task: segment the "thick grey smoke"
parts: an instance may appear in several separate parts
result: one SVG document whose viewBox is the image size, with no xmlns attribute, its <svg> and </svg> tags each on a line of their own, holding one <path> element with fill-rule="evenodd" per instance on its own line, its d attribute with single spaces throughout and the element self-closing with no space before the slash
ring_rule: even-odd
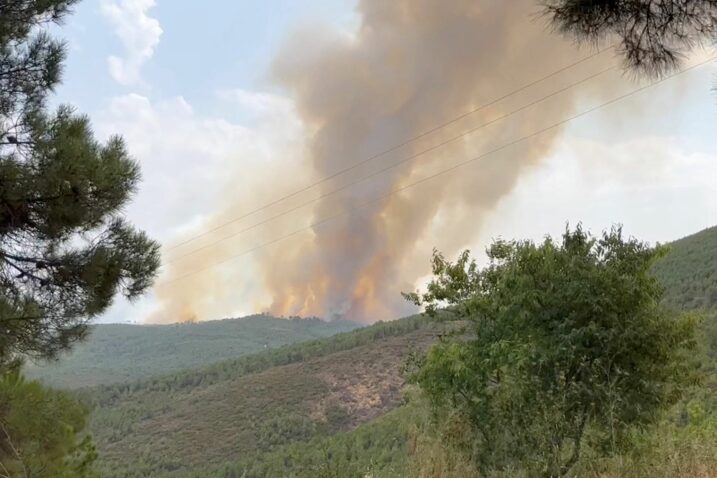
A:
<svg viewBox="0 0 717 478">
<path fill-rule="evenodd" d="M 540 5 L 534 0 L 361 0 L 357 6 L 361 24 L 354 34 L 327 30 L 302 30 L 289 39 L 274 62 L 271 75 L 290 94 L 306 130 L 305 149 L 306 164 L 314 178 L 323 178 L 360 162 L 575 61 L 589 54 L 548 31 L 545 22 L 536 15 Z M 409 311 L 399 292 L 412 289 L 416 280 L 426 273 L 431 249 L 435 246 L 450 254 L 477 238 L 484 217 L 514 186 L 518 178 L 548 153 L 562 132 L 557 128 L 462 168 L 371 203 L 366 202 L 552 124 L 574 110 L 577 87 L 458 140 L 421 155 L 375 177 L 316 202 L 312 208 L 293 214 L 308 225 L 334 215 L 335 219 L 314 227 L 311 235 L 284 241 L 260 257 L 260 268 L 271 313 L 287 315 L 309 315 L 367 321 L 393 318 Z M 297 200 L 319 196 L 418 153 L 603 69 L 611 55 L 597 58 L 491 106 L 324 183 Z M 183 300 L 183 308 L 191 308 L 181 290 L 206 290 L 209 271 L 190 279 L 180 291 L 159 293 L 166 303 Z M 280 231 L 271 225 L 260 233 L 267 242 L 273 240 Z M 229 204 L 227 211 L 247 210 L 240 204 Z M 271 185 L 275 196 L 291 192 Z M 602 90 L 592 88 L 591 97 Z"/>
<path fill-rule="evenodd" d="M 506 1 L 484 0 L 362 0 L 358 7 L 363 22 L 355 36 L 306 32 L 290 41 L 275 62 L 273 72 L 278 81 L 291 92 L 301 116 L 313 132 L 310 142 L 310 162 L 319 177 L 330 175 L 502 95 L 585 55 L 563 40 L 547 33 L 544 23 L 535 17 L 537 3 L 532 0 Z M 409 272 L 416 261 L 425 269 L 431 246 L 462 247 L 479 232 L 482 216 L 510 191 L 519 175 L 546 154 L 559 131 L 555 131 L 511 150 L 364 207 L 355 206 L 466 158 L 531 133 L 572 109 L 573 96 L 569 93 L 413 160 L 341 194 L 322 200 L 313 211 L 317 220 L 344 210 L 351 213 L 319 227 L 311 241 L 292 244 L 266 264 L 265 273 L 275 312 L 309 314 L 369 321 L 390 318 L 404 311 L 399 290 L 410 290 L 416 277 Z M 590 70 L 578 67 L 576 73 L 537 87 L 483 111 L 350 172 L 353 179 L 417 153 L 557 89 L 556 81 L 572 81 Z M 336 189 L 336 182 L 322 185 L 325 191 Z"/>
</svg>

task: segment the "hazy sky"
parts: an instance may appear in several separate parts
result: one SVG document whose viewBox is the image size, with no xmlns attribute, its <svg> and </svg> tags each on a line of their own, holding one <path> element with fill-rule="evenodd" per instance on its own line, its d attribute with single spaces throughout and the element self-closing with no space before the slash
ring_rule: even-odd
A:
<svg viewBox="0 0 717 478">
<path fill-rule="evenodd" d="M 291 146 L 305 134 L 292 97 L 269 79 L 268 71 L 273 59 L 297 29 L 330 28 L 351 34 L 359 21 L 350 0 L 202 0 L 84 0 L 58 33 L 68 41 L 69 57 L 62 87 L 57 91 L 59 101 L 71 103 L 90 116 L 100 137 L 122 133 L 133 156 L 141 162 L 144 178 L 140 192 L 125 213 L 138 225 L 164 244 L 193 229 L 221 207 L 226 193 L 234 189 L 255 191 L 257 197 L 271 199 L 272 177 L 303 176 L 290 156 Z M 493 237 L 534 238 L 560 233 L 566 223 L 581 221 L 594 232 L 620 222 L 628 233 L 652 242 L 672 240 L 717 223 L 717 96 L 712 91 L 716 71 L 712 64 L 655 87 L 640 98 L 630 99 L 572 123 L 557 148 L 520 178 L 514 188 L 489 213 L 473 243 L 463 245 L 479 252 Z M 213 310 L 214 318 L 252 312 L 261 301 L 261 285 L 245 279 L 231 304 Z M 142 321 L 156 305 L 151 295 L 133 306 L 119 302 L 103 321 Z M 245 268 L 247 278 L 255 273 L 250 258 L 223 267 Z M 480 164 L 466 169 L 466 174 L 479 173 Z M 630 88 L 633 79 L 614 77 Z"/>
</svg>

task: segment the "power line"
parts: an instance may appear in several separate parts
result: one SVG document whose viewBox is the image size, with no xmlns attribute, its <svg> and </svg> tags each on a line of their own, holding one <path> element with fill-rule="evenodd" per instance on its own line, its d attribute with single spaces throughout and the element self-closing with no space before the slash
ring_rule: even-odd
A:
<svg viewBox="0 0 717 478">
<path fill-rule="evenodd" d="M 428 181 L 442 175 L 501 151 L 551 130 L 632 96 L 704 65 L 715 60 L 717 56 L 695 64 L 651 83 L 635 89 L 627 93 L 571 116 L 535 132 L 512 141 L 478 156 L 463 161 L 452 166 L 414 182 L 403 186 L 355 207 L 362 208 L 405 190 Z M 164 284 L 170 284 L 223 263 L 236 259 L 320 225 L 342 216 L 355 214 L 355 210 L 349 210 L 330 216 L 270 241 L 263 243 L 232 256 L 165 282 Z"/>
<path fill-rule="evenodd" d="M 475 157 L 469 159 L 414 182 L 391 191 L 386 194 L 357 206 L 364 207 L 392 195 L 425 182 L 496 153 L 570 122 L 644 91 L 704 65 L 717 59 L 716 55 L 710 58 L 643 86 L 562 120 L 528 135 L 522 137 Z M 223 263 L 231 261 L 296 235 L 304 231 L 328 222 L 342 216 L 355 214 L 355 210 L 338 213 L 265 243 L 260 244 L 254 247 L 232 256 L 165 282 L 165 284 L 170 284 Z M 25 320 L 29 316 L 17 316 L 15 317 L 0 317 L 0 320 Z M 75 314 L 74 315 L 52 316 L 56 318 L 77 318 L 82 316 Z M 38 317 L 36 318 L 44 318 L 49 316 Z"/>
<path fill-rule="evenodd" d="M 170 264 L 208 248 L 226 240 L 258 227 L 327 197 L 335 194 L 381 174 L 405 163 L 465 137 L 491 125 L 496 123 L 567 91 L 579 85 L 596 78 L 615 69 L 617 67 L 611 66 L 588 76 L 527 104 L 477 126 L 412 155 L 406 157 L 388 166 L 373 172 L 357 180 L 348 183 L 289 209 L 228 235 L 164 262 Z M 212 232 L 210 231 L 196 237 Z M 225 223 L 222 228 L 230 223 Z"/>
<path fill-rule="evenodd" d="M 348 167 L 330 174 L 303 188 L 276 199 L 258 208 L 236 217 L 209 230 L 166 248 L 167 251 L 173 250 L 233 223 L 257 213 L 290 198 L 294 197 L 315 187 L 338 176 L 408 145 L 413 142 L 461 120 L 475 113 L 536 85 L 564 72 L 597 56 L 612 48 L 608 47 L 561 68 L 547 75 L 532 81 L 498 98 L 479 106 L 448 121 L 436 126 L 387 149 L 364 159 Z"/>
</svg>

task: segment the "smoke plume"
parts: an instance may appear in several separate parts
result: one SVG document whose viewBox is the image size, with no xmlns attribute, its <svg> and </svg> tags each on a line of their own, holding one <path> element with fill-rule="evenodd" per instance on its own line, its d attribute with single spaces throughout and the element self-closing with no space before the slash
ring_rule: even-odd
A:
<svg viewBox="0 0 717 478">
<path fill-rule="evenodd" d="M 515 186 L 517 179 L 549 153 L 562 131 L 557 128 L 411 187 L 407 186 L 553 124 L 574 111 L 580 87 L 573 88 L 453 141 L 458 135 L 498 118 L 600 70 L 613 59 L 608 55 L 597 57 L 428 134 L 423 133 L 590 54 L 547 30 L 545 21 L 536 16 L 540 5 L 534 0 L 361 0 L 358 5 L 359 27 L 351 33 L 315 28 L 301 30 L 290 37 L 272 64 L 271 76 L 289 95 L 302 126 L 302 140 L 293 146 L 293 156 L 301 155 L 304 164 L 300 179 L 287 173 L 242 178 L 242 184 L 252 183 L 251 195 L 229 197 L 227 209 L 204 228 L 208 230 L 240 212 L 265 203 L 327 176 L 334 177 L 246 220 L 245 226 L 320 197 L 316 202 L 245 233 L 245 248 L 270 242 L 303 226 L 314 225 L 306 231 L 266 247 L 256 255 L 257 275 L 231 270 L 243 283 L 253 281 L 265 304 L 255 304 L 275 314 L 342 318 L 367 322 L 390 319 L 411 311 L 399 293 L 413 288 L 428 271 L 430 252 L 434 246 L 450 255 L 477 238 L 485 215 Z M 231 300 L 233 286 L 221 275 L 233 267 L 226 263 L 182 279 L 181 288 L 160 285 L 156 294 L 171 315 L 206 317 L 217 303 Z M 219 245 L 169 267 L 168 279 L 177 278 L 225 254 L 226 245 Z M 590 87 L 589 96 L 600 96 L 601 88 Z M 398 148 L 393 147 L 421 134 L 418 139 Z M 364 161 L 390 149 L 389 153 Z"/>
</svg>

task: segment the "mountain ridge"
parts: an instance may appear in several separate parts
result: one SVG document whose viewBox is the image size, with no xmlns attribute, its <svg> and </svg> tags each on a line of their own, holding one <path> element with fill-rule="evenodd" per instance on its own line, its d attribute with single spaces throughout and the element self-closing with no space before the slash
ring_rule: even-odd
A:
<svg viewBox="0 0 717 478">
<path fill-rule="evenodd" d="M 88 340 L 79 344 L 68 354 L 61 357 L 59 361 L 42 364 L 31 364 L 25 369 L 28 377 L 58 388 L 77 388 L 124 382 L 161 375 L 256 353 L 266 349 L 328 336 L 362 327 L 362 324 L 345 321 L 328 322 L 317 318 L 278 318 L 260 314 L 245 317 L 192 323 L 162 324 L 95 324 Z"/>
</svg>

